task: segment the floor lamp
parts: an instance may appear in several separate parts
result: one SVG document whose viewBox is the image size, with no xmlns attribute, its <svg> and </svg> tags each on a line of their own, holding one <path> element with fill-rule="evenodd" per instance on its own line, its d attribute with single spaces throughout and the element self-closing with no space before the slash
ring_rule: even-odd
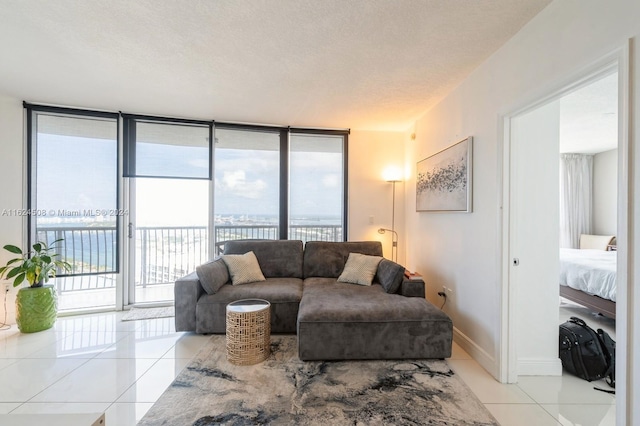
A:
<svg viewBox="0 0 640 426">
<path fill-rule="evenodd" d="M 378 228 L 378 233 L 383 234 L 388 231 L 392 233 L 392 260 L 397 263 L 397 253 L 398 235 L 395 229 L 395 195 L 396 183 L 401 181 L 394 178 L 390 178 L 385 181 L 392 183 L 392 225 L 391 229 L 383 228 Z"/>
</svg>

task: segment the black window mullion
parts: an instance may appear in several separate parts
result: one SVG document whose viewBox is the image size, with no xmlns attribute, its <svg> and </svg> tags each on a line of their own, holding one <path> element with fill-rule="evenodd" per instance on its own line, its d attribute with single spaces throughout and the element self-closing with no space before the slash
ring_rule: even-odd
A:
<svg viewBox="0 0 640 426">
<path fill-rule="evenodd" d="M 124 154 L 123 163 L 123 177 L 132 177 L 136 176 L 136 170 L 135 166 L 136 162 L 136 151 L 135 147 L 136 133 L 136 123 L 133 119 L 123 116 L 123 150 Z"/>
<path fill-rule="evenodd" d="M 280 162 L 279 209 L 279 239 L 285 240 L 288 239 L 289 217 L 289 131 L 284 129 L 280 131 Z"/>
<path fill-rule="evenodd" d="M 31 210 L 35 209 L 36 204 L 34 183 L 35 179 L 35 168 L 33 163 L 33 159 L 36 158 L 34 151 L 35 147 L 33 141 L 34 134 L 38 134 L 34 130 L 34 124 L 37 121 L 33 119 L 34 111 L 31 106 L 25 103 L 27 115 L 26 120 L 27 118 L 27 209 Z M 36 225 L 32 215 L 27 215 L 27 246 L 29 246 L 37 237 L 35 229 Z"/>
</svg>

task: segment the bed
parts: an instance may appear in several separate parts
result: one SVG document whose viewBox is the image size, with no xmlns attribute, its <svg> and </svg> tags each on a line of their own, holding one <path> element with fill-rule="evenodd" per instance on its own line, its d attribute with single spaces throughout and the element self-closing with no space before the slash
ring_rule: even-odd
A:
<svg viewBox="0 0 640 426">
<path fill-rule="evenodd" d="M 617 252 L 594 249 L 572 249 L 560 248 L 560 296 L 580 304 L 602 314 L 615 319 L 616 303 L 616 276 Z"/>
</svg>

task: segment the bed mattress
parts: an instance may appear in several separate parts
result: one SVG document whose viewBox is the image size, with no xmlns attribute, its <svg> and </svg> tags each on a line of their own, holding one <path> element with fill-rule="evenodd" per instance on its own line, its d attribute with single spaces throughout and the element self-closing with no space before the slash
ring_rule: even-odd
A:
<svg viewBox="0 0 640 426">
<path fill-rule="evenodd" d="M 610 251 L 583 249 L 570 249 L 560 248 L 560 285 L 568 286 L 575 289 L 616 302 L 616 275 L 617 251 Z"/>
</svg>

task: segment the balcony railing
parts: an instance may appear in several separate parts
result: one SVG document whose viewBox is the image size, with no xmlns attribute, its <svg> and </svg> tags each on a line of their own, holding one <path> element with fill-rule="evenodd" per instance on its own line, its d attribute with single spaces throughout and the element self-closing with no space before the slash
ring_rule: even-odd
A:
<svg viewBox="0 0 640 426">
<path fill-rule="evenodd" d="M 110 288 L 114 288 L 117 269 L 117 229 L 113 227 L 75 227 L 40 227 L 37 231 L 38 240 L 51 244 L 55 240 L 64 239 L 55 245 L 62 258 L 72 265 L 73 269 L 70 276 L 56 280 L 60 292 Z M 136 286 L 144 286 L 170 283 L 194 270 L 199 265 L 209 260 L 207 227 L 140 227 L 136 229 L 135 276 Z M 241 239 L 277 239 L 280 230 L 277 225 L 215 225 L 215 254 L 220 255 L 227 241 Z M 304 241 L 342 241 L 342 225 L 292 225 L 289 229 L 289 238 Z"/>
</svg>

